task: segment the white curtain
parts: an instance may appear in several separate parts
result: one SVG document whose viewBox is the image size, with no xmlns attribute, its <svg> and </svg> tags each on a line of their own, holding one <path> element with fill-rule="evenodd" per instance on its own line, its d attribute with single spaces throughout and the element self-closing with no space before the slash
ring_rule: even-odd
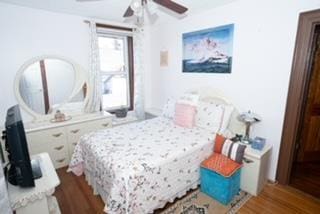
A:
<svg viewBox="0 0 320 214">
<path fill-rule="evenodd" d="M 144 104 L 144 84 L 143 86 L 145 69 L 144 64 L 144 48 L 145 50 L 144 43 L 144 29 L 142 28 L 135 28 L 133 34 L 133 39 L 134 61 L 134 107 L 136 115 L 139 119 L 144 119 L 145 117 Z"/>
<path fill-rule="evenodd" d="M 89 73 L 89 88 L 87 96 L 89 96 L 89 100 L 88 101 L 85 105 L 85 112 L 87 113 L 91 113 L 95 112 L 100 111 L 101 99 L 101 95 L 102 91 L 101 88 L 100 67 L 99 57 L 98 38 L 96 28 L 96 23 L 92 21 L 90 21 L 90 52 Z"/>
<path fill-rule="evenodd" d="M 10 207 L 8 195 L 7 190 L 7 185 L 3 172 L 2 164 L 0 159 L 0 213 L 7 214 L 13 213 L 12 212 L 11 207 Z"/>
</svg>

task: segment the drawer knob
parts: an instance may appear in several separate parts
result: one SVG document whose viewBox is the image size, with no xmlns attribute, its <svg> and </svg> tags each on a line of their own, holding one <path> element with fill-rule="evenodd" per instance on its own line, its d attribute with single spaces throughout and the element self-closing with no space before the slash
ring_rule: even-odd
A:
<svg viewBox="0 0 320 214">
<path fill-rule="evenodd" d="M 63 149 L 65 147 L 63 146 L 58 146 L 60 147 L 55 147 L 55 150 L 59 150 L 58 151 Z"/>
<path fill-rule="evenodd" d="M 58 134 L 53 134 L 52 136 L 57 138 L 58 137 L 62 136 L 62 133 L 56 133 Z"/>
<path fill-rule="evenodd" d="M 105 123 L 101 125 L 104 127 L 108 127 L 109 125 L 109 123 Z"/>
<path fill-rule="evenodd" d="M 71 144 L 73 144 L 75 146 L 78 144 L 76 142 Z"/>
<path fill-rule="evenodd" d="M 66 159 L 64 157 L 63 159 L 55 160 L 60 163 L 61 163 L 65 161 Z"/>
<path fill-rule="evenodd" d="M 81 130 L 79 129 L 74 129 L 76 130 L 71 130 L 71 132 L 75 134 L 79 132 Z"/>
</svg>

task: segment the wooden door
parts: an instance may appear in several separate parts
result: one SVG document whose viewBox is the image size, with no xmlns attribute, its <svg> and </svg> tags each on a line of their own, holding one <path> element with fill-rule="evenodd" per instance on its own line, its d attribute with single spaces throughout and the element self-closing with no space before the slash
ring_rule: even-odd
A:
<svg viewBox="0 0 320 214">
<path fill-rule="evenodd" d="M 306 101 L 305 111 L 302 123 L 301 134 L 299 139 L 297 159 L 298 162 L 313 161 L 320 161 L 320 28 L 317 28 L 316 33 L 316 39 L 314 50 L 314 58 L 312 62 L 312 69 L 309 88 Z"/>
</svg>

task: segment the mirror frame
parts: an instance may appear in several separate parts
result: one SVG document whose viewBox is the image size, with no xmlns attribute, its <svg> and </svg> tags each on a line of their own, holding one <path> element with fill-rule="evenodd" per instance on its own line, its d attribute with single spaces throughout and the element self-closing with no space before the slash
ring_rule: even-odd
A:
<svg viewBox="0 0 320 214">
<path fill-rule="evenodd" d="M 64 61 L 70 63 L 74 69 L 75 73 L 75 79 L 74 88 L 72 92 L 68 98 L 63 102 L 59 105 L 62 106 L 70 101 L 79 91 L 80 87 L 82 87 L 84 83 L 85 84 L 87 85 L 87 94 L 84 100 L 83 99 L 84 106 L 88 103 L 89 97 L 90 92 L 91 88 L 89 84 L 88 74 L 79 64 L 72 60 L 68 58 L 56 55 L 40 55 L 42 56 L 35 57 L 27 61 L 21 66 L 16 75 L 14 82 L 14 90 L 17 101 L 22 108 L 29 114 L 33 117 L 33 121 L 42 121 L 52 119 L 55 112 L 53 112 L 49 114 L 40 114 L 32 110 L 25 102 L 22 97 L 20 93 L 19 87 L 21 76 L 22 76 L 24 71 L 31 65 L 41 60 L 50 59 L 56 59 Z M 72 112 L 66 112 L 67 115 L 72 115 Z M 80 81 L 83 81 L 83 84 L 79 84 Z M 84 109 L 82 109 L 82 112 L 84 112 Z"/>
</svg>

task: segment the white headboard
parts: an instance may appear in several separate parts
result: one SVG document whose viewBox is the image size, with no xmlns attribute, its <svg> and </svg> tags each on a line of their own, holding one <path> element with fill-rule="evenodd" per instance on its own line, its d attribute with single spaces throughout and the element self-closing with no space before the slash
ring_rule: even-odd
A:
<svg viewBox="0 0 320 214">
<path fill-rule="evenodd" d="M 210 89 L 206 88 L 208 89 L 198 89 L 187 91 L 187 93 L 198 94 L 200 97 L 200 101 L 209 102 L 211 102 L 217 104 L 225 104 L 234 106 L 234 110 L 231 116 L 230 122 L 228 128 L 233 134 L 243 134 L 244 136 L 245 130 L 245 125 L 237 119 L 239 115 L 239 112 L 236 106 L 235 106 L 219 91 L 214 89 Z"/>
</svg>

